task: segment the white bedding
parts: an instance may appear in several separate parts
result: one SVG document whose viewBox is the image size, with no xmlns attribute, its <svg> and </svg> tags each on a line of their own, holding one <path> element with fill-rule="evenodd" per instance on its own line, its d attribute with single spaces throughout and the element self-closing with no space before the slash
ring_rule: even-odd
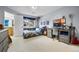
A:
<svg viewBox="0 0 79 59">
<path fill-rule="evenodd" d="M 36 31 L 34 30 L 24 30 L 23 32 L 24 34 L 29 33 L 36 33 Z"/>
<path fill-rule="evenodd" d="M 23 32 L 24 34 L 29 33 L 40 33 L 41 31 L 41 29 L 37 28 L 35 29 L 37 30 L 24 30 Z"/>
</svg>

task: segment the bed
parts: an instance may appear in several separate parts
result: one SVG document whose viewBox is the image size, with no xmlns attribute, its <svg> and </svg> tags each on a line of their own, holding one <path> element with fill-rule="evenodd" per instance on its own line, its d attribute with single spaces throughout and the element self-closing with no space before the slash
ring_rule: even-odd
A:
<svg viewBox="0 0 79 59">
<path fill-rule="evenodd" d="M 24 28 L 23 31 L 23 35 L 24 39 L 27 38 L 33 37 L 36 36 L 41 35 L 41 29 L 39 28 Z"/>
</svg>

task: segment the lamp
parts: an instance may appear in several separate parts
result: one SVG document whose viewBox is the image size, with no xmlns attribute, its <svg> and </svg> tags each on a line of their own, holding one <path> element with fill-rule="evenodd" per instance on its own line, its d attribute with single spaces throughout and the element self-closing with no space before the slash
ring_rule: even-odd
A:
<svg viewBox="0 0 79 59">
<path fill-rule="evenodd" d="M 71 14 L 69 14 L 69 18 L 71 19 L 71 26 L 73 26 L 73 15 Z"/>
</svg>

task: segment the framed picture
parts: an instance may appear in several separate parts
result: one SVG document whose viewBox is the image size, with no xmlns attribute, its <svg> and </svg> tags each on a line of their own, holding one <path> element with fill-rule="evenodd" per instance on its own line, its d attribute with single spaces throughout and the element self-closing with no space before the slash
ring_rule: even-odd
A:
<svg viewBox="0 0 79 59">
<path fill-rule="evenodd" d="M 49 21 L 46 21 L 46 24 L 49 25 Z"/>
<path fill-rule="evenodd" d="M 35 27 L 35 20 L 24 20 L 24 22 L 23 22 L 25 27 L 27 28 L 31 28 Z"/>
<path fill-rule="evenodd" d="M 45 21 L 44 20 L 43 25 L 45 25 Z"/>
<path fill-rule="evenodd" d="M 8 19 L 4 19 L 4 26 L 9 26 L 9 20 Z"/>
<path fill-rule="evenodd" d="M 42 21 L 41 24 L 42 26 Z"/>
</svg>

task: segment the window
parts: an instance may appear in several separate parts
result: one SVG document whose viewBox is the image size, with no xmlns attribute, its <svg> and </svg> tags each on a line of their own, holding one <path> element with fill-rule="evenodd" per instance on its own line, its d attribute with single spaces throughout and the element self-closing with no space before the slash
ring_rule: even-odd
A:
<svg viewBox="0 0 79 59">
<path fill-rule="evenodd" d="M 12 27 L 13 25 L 14 15 L 10 13 L 5 11 L 4 14 L 4 22 L 3 20 L 4 24 L 4 27 Z"/>
</svg>

